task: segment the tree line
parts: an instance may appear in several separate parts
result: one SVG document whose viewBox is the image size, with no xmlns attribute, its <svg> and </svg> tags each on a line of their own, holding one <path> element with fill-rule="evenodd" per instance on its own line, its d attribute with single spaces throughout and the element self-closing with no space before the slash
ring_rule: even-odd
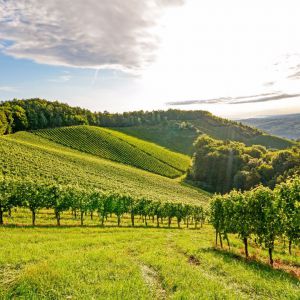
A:
<svg viewBox="0 0 300 300">
<path fill-rule="evenodd" d="M 192 221 L 196 229 L 198 225 L 202 226 L 205 220 L 205 212 L 203 206 L 198 206 L 179 203 L 152 201 L 145 198 L 138 199 L 125 194 L 111 193 L 104 192 L 98 189 L 84 189 L 80 187 L 72 185 L 62 185 L 55 183 L 48 184 L 44 183 L 38 183 L 31 181 L 17 181 L 3 178 L 5 179 L 0 179 L 0 224 L 3 225 L 3 215 L 5 211 L 10 214 L 13 208 L 18 207 L 28 208 L 31 212 L 32 218 L 32 225 L 34 226 L 36 222 L 36 215 L 40 209 L 53 209 L 58 227 L 61 223 L 61 213 L 71 210 L 75 214 L 79 213 L 81 225 L 84 225 L 84 216 L 90 213 L 91 219 L 95 211 L 98 215 L 102 227 L 109 216 L 116 215 L 118 227 L 120 226 L 123 215 L 130 215 L 132 227 L 135 225 L 135 217 L 140 216 L 147 227 L 147 219 L 151 218 L 159 227 L 161 222 L 166 220 L 169 228 L 175 218 L 179 228 L 183 220 L 188 228 Z"/>
<path fill-rule="evenodd" d="M 285 150 L 277 150 L 267 149 L 263 146 L 259 145 L 248 146 L 240 142 L 216 140 L 206 135 L 202 135 L 195 141 L 195 152 L 193 156 L 192 166 L 189 170 L 187 177 L 196 185 L 211 192 L 226 193 L 233 189 L 248 190 L 262 183 L 264 185 L 273 189 L 275 185 L 300 172 L 300 147 L 296 146 Z"/>
<path fill-rule="evenodd" d="M 245 254 L 247 259 L 249 255 L 248 246 L 249 239 L 253 238 L 256 243 L 260 245 L 264 245 L 268 250 L 270 264 L 273 265 L 273 252 L 275 245 L 275 240 L 280 238 L 288 240 L 289 246 L 289 253 L 291 254 L 292 243 L 296 243 L 300 241 L 300 178 L 296 177 L 278 185 L 273 190 L 263 186 L 259 186 L 249 191 L 243 192 L 234 190 L 227 194 L 223 195 L 215 195 L 211 203 L 210 212 L 210 221 L 215 229 L 216 246 L 220 241 L 220 246 L 223 247 L 222 239 L 226 240 L 230 249 L 229 234 L 237 234 L 244 244 Z"/>
<path fill-rule="evenodd" d="M 250 136 L 256 136 L 260 131 L 243 124 L 219 118 L 206 111 L 187 111 L 172 109 L 165 111 L 161 110 L 153 111 L 138 111 L 119 113 L 110 113 L 106 111 L 102 112 L 93 112 L 89 110 L 78 107 L 72 107 L 66 104 L 56 101 L 52 102 L 41 99 L 35 99 L 21 100 L 15 99 L 11 101 L 0 102 L 0 134 L 7 134 L 23 130 L 32 130 L 57 127 L 79 125 L 90 125 L 108 127 L 125 127 L 141 125 L 145 124 L 150 125 L 158 124 L 166 122 L 170 120 L 182 121 L 195 120 L 207 117 L 213 123 L 217 126 L 227 125 L 229 124 L 242 129 L 243 133 Z"/>
</svg>

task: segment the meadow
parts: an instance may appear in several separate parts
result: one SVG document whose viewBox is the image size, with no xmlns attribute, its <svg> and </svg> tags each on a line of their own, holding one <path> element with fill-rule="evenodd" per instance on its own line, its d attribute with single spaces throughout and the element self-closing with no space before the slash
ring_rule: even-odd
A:
<svg viewBox="0 0 300 300">
<path fill-rule="evenodd" d="M 256 247 L 252 240 L 249 249 L 251 256 L 248 262 L 243 257 L 243 244 L 236 238 L 231 236 L 231 251 L 215 248 L 213 239 L 214 233 L 212 226 L 208 225 L 198 229 L 183 227 L 179 230 L 175 221 L 170 229 L 163 223 L 159 229 L 149 220 L 148 228 L 138 219 L 136 228 L 131 228 L 129 215 L 122 223 L 122 227 L 117 227 L 115 217 L 109 218 L 106 226 L 100 228 L 98 219 L 95 215 L 93 220 L 86 216 L 85 226 L 79 227 L 80 219 L 68 212 L 63 214 L 61 228 L 54 227 L 55 219 L 52 211 L 43 210 L 37 215 L 37 227 L 25 226 L 30 223 L 30 213 L 25 208 L 12 212 L 12 217 L 6 216 L 7 224 L 0 228 L 0 299 L 7 299 L 300 299 L 300 283 L 296 276 L 300 266 L 299 248 L 293 248 L 294 255 L 290 256 L 283 247 L 276 247 L 275 255 L 277 259 L 274 268 L 267 265 L 267 251 Z M 284 264 L 288 270 L 278 269 Z"/>
</svg>

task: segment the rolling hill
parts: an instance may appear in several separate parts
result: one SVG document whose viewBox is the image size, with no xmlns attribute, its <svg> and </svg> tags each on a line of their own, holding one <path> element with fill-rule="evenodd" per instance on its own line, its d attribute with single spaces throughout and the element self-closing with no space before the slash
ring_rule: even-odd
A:
<svg viewBox="0 0 300 300">
<path fill-rule="evenodd" d="M 34 131 L 35 134 L 68 147 L 103 158 L 123 163 L 161 175 L 172 178 L 180 176 L 187 170 L 190 164 L 190 159 L 188 156 L 173 152 L 157 145 L 110 129 L 92 126 L 74 126 L 51 129 L 47 129 Z"/>
<path fill-rule="evenodd" d="M 156 143 L 171 150 L 190 155 L 194 152 L 193 144 L 196 138 L 201 134 L 206 134 L 216 139 L 225 140 L 232 140 L 242 142 L 249 146 L 255 144 L 262 145 L 268 148 L 284 149 L 292 146 L 295 144 L 293 141 L 264 133 L 251 127 L 245 126 L 239 123 L 219 118 L 209 114 L 208 115 L 204 115 L 200 118 L 193 120 L 166 121 L 166 122 L 153 125 L 144 125 L 113 128 L 114 129 L 127 134 Z"/>
<path fill-rule="evenodd" d="M 288 115 L 279 115 L 269 116 L 258 118 L 252 118 L 241 120 L 240 121 L 245 124 L 256 127 L 266 132 L 279 136 L 286 138 L 293 139 L 300 139 L 300 114 L 290 114 Z"/>
<path fill-rule="evenodd" d="M 123 193 L 127 193 L 135 197 L 145 197 L 151 200 L 155 200 L 191 203 L 195 204 L 200 203 L 208 203 L 209 195 L 197 189 L 182 184 L 177 180 L 171 179 L 129 166 L 105 159 L 64 146 L 28 132 L 19 132 L 17 133 L 0 137 L 0 176 L 14 177 L 18 179 L 30 179 L 38 181 L 44 180 L 48 182 L 55 181 L 65 184 L 77 184 L 84 187 L 96 187 L 106 191 Z"/>
<path fill-rule="evenodd" d="M 292 146 L 296 143 L 292 141 L 265 133 L 255 128 L 240 123 L 217 117 L 206 111 L 189 111 L 170 109 L 166 111 L 137 111 L 120 113 L 98 112 L 92 112 L 86 109 L 71 106 L 55 101 L 55 102 L 39 99 L 18 100 L 16 99 L 12 101 L 0 102 L 0 134 L 8 134 L 19 131 L 28 130 L 46 129 L 78 125 L 88 125 L 105 127 L 134 136 L 138 138 L 152 142 L 174 151 L 189 155 L 193 154 L 193 143 L 198 136 L 203 133 L 207 134 L 216 139 L 225 140 L 231 140 L 243 142 L 247 145 L 259 144 L 269 148 L 284 149 Z M 177 169 L 177 174 L 168 171 L 168 176 L 173 177 L 178 176 L 178 172 L 184 168 L 180 161 L 176 167 L 172 159 L 171 167 Z M 131 140 L 128 144 L 137 145 L 140 150 L 144 152 L 148 146 L 143 147 L 141 142 L 136 141 Z M 129 137 L 119 136 L 114 132 L 112 135 L 116 142 L 124 139 L 129 141 Z M 150 150 L 146 153 L 153 156 L 153 151 Z M 107 135 L 111 133 L 102 131 L 102 135 Z M 113 159 L 118 160 L 119 155 Z M 154 170 L 160 174 L 161 171 Z M 159 160 L 160 158 L 154 157 Z"/>
</svg>

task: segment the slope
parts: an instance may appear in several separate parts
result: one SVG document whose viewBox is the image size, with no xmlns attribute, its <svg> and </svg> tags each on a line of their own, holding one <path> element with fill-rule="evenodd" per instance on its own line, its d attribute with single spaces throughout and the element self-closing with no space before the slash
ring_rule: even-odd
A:
<svg viewBox="0 0 300 300">
<path fill-rule="evenodd" d="M 240 141 L 249 146 L 255 144 L 262 145 L 268 148 L 284 149 L 293 146 L 295 143 L 289 140 L 275 136 L 270 135 L 253 128 L 243 125 L 239 123 L 219 118 L 209 114 L 208 114 L 194 120 L 171 120 L 161 123 L 153 125 L 142 125 L 136 126 L 112 128 L 114 129 L 127 134 L 149 141 L 156 143 L 171 150 L 190 155 L 194 152 L 193 143 L 200 134 L 207 134 L 216 139 Z"/>
<path fill-rule="evenodd" d="M 71 183 L 81 185 L 85 187 L 97 187 L 103 190 L 112 192 L 127 193 L 137 197 L 146 197 L 152 200 L 170 201 L 192 203 L 207 203 L 209 198 L 207 194 L 196 189 L 184 185 L 177 181 L 158 175 L 104 159 L 68 148 L 27 132 L 20 132 L 15 134 L 0 137 L 0 175 L 19 178 L 29 178 L 35 180 L 56 181 L 66 184 Z"/>
<path fill-rule="evenodd" d="M 83 152 L 95 155 L 104 158 L 133 166 L 161 175 L 172 178 L 180 176 L 186 171 L 190 164 L 190 159 L 188 156 L 173 152 L 162 147 L 116 131 L 104 128 L 91 126 L 74 126 L 51 129 L 34 131 L 34 133 L 42 137 Z"/>
<path fill-rule="evenodd" d="M 252 118 L 241 120 L 240 121 L 245 124 L 256 127 L 269 133 L 272 134 L 291 139 L 300 139 L 300 114 L 290 114 L 288 115 L 277 115 L 258 118 Z"/>
</svg>

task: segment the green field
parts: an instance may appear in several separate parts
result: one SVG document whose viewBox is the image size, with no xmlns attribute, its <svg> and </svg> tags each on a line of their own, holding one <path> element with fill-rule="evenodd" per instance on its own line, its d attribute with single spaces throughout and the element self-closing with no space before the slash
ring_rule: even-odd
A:
<svg viewBox="0 0 300 300">
<path fill-rule="evenodd" d="M 207 194 L 199 190 L 180 183 L 179 180 L 171 179 L 135 168 L 91 155 L 69 148 L 40 137 L 34 134 L 26 132 L 18 132 L 16 134 L 0 137 L 0 174 L 11 177 L 30 179 L 38 181 L 42 180 L 47 181 L 57 181 L 63 184 L 77 184 L 83 187 L 96 187 L 104 191 L 123 193 L 131 194 L 134 197 L 145 197 L 151 200 L 156 200 L 177 202 L 195 204 L 200 203 L 207 204 L 209 198 Z"/>
<path fill-rule="evenodd" d="M 42 137 L 71 148 L 103 158 L 119 162 L 140 168 L 154 173 L 173 178 L 180 176 L 187 170 L 190 164 L 190 157 L 170 151 L 154 144 L 116 131 L 104 128 L 92 126 L 74 126 L 72 127 L 66 127 L 51 129 L 34 131 L 34 133 Z"/>
<path fill-rule="evenodd" d="M 277 259 L 275 267 L 283 267 L 287 270 L 274 270 L 267 265 L 267 253 L 251 243 L 250 252 L 252 259 L 248 262 L 244 261 L 242 251 L 244 245 L 238 240 L 231 236 L 232 250 L 228 251 L 213 248 L 213 231 L 212 226 L 206 225 L 200 229 L 177 229 L 175 223 L 171 229 L 165 228 L 144 227 L 141 223 L 139 228 L 129 228 L 130 220 L 125 220 L 121 228 L 116 227 L 113 217 L 109 226 L 103 228 L 95 226 L 99 220 L 89 221 L 88 226 L 82 227 L 64 226 L 60 228 L 47 226 L 55 223 L 52 212 L 43 211 L 39 214 L 37 222 L 45 225 L 35 227 L 5 226 L 0 229 L 0 299 L 7 299 L 300 299 L 300 282 L 294 275 L 300 264 L 299 256 L 286 255 L 287 250 L 277 247 L 274 255 Z M 24 210 L 13 213 L 11 218 L 5 217 L 8 223 L 15 223 L 19 224 L 30 223 L 30 214 Z M 76 220 L 68 213 L 63 213 L 62 224 L 78 225 L 80 220 Z M 254 259 L 259 253 L 260 261 Z"/>
<path fill-rule="evenodd" d="M 167 121 L 167 122 L 155 125 L 145 125 L 126 127 L 112 128 L 119 131 L 160 145 L 174 151 L 190 155 L 192 155 L 194 151 L 193 144 L 195 140 L 199 135 L 204 133 L 216 139 L 225 140 L 232 140 L 242 142 L 249 146 L 256 144 L 265 146 L 268 148 L 284 149 L 296 145 L 293 141 L 263 133 L 249 127 L 243 127 L 237 123 L 211 116 L 204 116 L 198 120 L 180 121 Z"/>
</svg>

